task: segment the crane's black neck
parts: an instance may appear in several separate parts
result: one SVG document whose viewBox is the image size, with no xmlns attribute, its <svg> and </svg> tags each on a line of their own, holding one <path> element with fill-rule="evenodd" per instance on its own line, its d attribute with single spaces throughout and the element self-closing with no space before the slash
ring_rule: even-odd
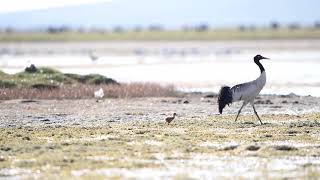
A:
<svg viewBox="0 0 320 180">
<path fill-rule="evenodd" d="M 258 65 L 261 72 L 262 74 L 265 70 L 261 63 L 259 63 L 261 62 L 257 60 L 253 61 Z"/>
</svg>

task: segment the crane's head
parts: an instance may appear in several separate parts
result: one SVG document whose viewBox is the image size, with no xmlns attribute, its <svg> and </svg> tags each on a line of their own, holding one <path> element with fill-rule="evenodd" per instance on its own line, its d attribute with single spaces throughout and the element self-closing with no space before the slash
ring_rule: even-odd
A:
<svg viewBox="0 0 320 180">
<path fill-rule="evenodd" d="M 256 55 L 254 58 L 254 61 L 257 62 L 263 59 L 270 59 L 265 57 L 264 57 L 260 55 Z"/>
</svg>

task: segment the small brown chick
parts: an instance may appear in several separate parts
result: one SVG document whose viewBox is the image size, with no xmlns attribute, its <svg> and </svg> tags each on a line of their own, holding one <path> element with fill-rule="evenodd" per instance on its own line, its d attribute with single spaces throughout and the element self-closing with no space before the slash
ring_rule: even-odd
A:
<svg viewBox="0 0 320 180">
<path fill-rule="evenodd" d="M 168 124 L 168 126 L 173 119 L 174 121 L 174 119 L 176 115 L 176 112 L 175 114 L 174 112 L 172 117 L 168 117 L 165 119 Z"/>
</svg>

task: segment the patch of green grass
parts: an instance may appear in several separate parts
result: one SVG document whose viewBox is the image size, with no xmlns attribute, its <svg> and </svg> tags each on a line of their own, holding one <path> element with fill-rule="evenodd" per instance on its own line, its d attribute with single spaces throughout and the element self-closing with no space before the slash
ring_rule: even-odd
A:
<svg viewBox="0 0 320 180">
<path fill-rule="evenodd" d="M 34 88 L 38 88 L 42 89 L 49 88 L 47 89 L 57 88 L 60 86 L 74 84 L 87 84 L 91 85 L 110 84 L 118 84 L 114 79 L 108 78 L 104 76 L 95 74 L 89 75 L 65 74 L 58 71 L 54 69 L 45 67 L 41 67 L 34 72 L 30 72 L 26 71 L 18 73 L 11 75 L 0 72 L 0 87 L 4 88 L 25 87 Z"/>
<path fill-rule="evenodd" d="M 0 88 L 13 88 L 17 86 L 17 84 L 16 83 L 9 80 L 5 80 L 1 79 L 0 82 Z"/>
<path fill-rule="evenodd" d="M 130 40 L 135 41 L 145 41 L 152 40 L 150 41 L 165 40 L 179 41 L 206 40 L 246 40 L 269 39 L 316 39 L 320 38 L 320 29 L 305 28 L 293 30 L 283 28 L 278 30 L 263 29 L 259 29 L 252 31 L 240 31 L 236 29 L 220 29 L 200 32 L 196 31 L 181 31 L 177 30 L 165 31 L 146 31 L 136 32 L 130 31 L 118 32 L 107 32 L 103 33 L 93 32 L 87 33 L 71 32 L 67 32 L 52 34 L 42 32 L 20 33 L 0 33 L 0 42 L 9 42 L 32 41 L 126 41 Z"/>
<path fill-rule="evenodd" d="M 73 74 L 64 74 L 64 76 L 65 76 L 80 83 L 96 85 L 105 84 L 119 84 L 114 80 L 98 74 L 81 75 Z"/>
</svg>

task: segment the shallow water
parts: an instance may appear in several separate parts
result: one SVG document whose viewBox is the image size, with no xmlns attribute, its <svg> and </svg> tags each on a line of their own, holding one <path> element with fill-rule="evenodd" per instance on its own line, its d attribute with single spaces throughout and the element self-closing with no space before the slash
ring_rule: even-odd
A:
<svg viewBox="0 0 320 180">
<path fill-rule="evenodd" d="M 264 94 L 287 94 L 292 93 L 300 95 L 305 95 L 320 96 L 320 41 L 301 40 L 283 41 L 271 40 L 269 41 L 238 41 L 204 42 L 145 42 L 139 43 L 132 42 L 116 43 L 112 42 L 98 43 L 45 43 L 41 44 L 33 43 L 26 43 L 0 44 L 0 68 L 6 72 L 13 73 L 23 70 L 28 64 L 32 63 L 38 66 L 48 66 L 57 68 L 63 72 L 84 74 L 97 73 L 111 77 L 121 82 L 158 82 L 164 84 L 173 84 L 179 89 L 186 91 L 210 91 L 217 92 L 222 84 L 231 86 L 240 83 L 253 80 L 259 76 L 259 69 L 253 62 L 252 57 L 257 54 L 261 54 L 272 59 L 271 60 L 262 62 L 267 72 L 267 83 L 262 92 Z M 89 55 L 92 52 L 99 57 L 96 61 L 91 60 Z"/>
</svg>

